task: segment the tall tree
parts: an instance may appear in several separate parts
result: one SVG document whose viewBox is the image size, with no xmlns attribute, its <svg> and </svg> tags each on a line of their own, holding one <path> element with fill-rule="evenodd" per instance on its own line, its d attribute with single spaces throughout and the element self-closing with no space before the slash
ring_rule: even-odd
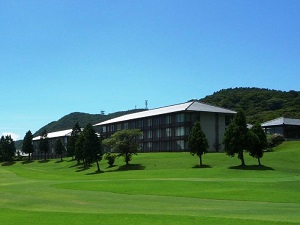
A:
<svg viewBox="0 0 300 225">
<path fill-rule="evenodd" d="M 60 155 L 61 159 L 62 162 L 63 160 L 63 156 L 65 152 L 66 149 L 65 148 L 61 140 L 62 139 L 58 139 L 55 143 L 55 152 Z"/>
<path fill-rule="evenodd" d="M 91 124 L 89 123 L 85 128 L 83 132 L 82 133 L 84 137 L 84 146 L 83 144 L 85 155 L 85 161 L 87 165 L 89 165 L 94 162 L 96 162 L 97 166 L 97 172 L 100 172 L 100 167 L 99 162 L 102 158 L 103 155 L 101 145 L 100 140 L 97 135 Z"/>
<path fill-rule="evenodd" d="M 267 148 L 268 144 L 266 135 L 264 131 L 259 123 L 256 123 L 250 130 L 250 131 L 248 135 L 248 150 L 251 157 L 257 158 L 259 166 L 260 164 L 261 166 L 260 158 L 264 157 L 263 156 L 263 150 Z M 256 138 L 253 136 L 256 135 Z"/>
<path fill-rule="evenodd" d="M 75 150 L 76 142 L 81 132 L 81 129 L 78 123 L 79 122 L 77 122 L 72 129 L 71 135 L 68 140 L 67 146 L 67 150 L 68 156 L 71 156 L 73 158 L 75 154 Z"/>
<path fill-rule="evenodd" d="M 246 118 L 243 110 L 238 110 L 238 111 L 233 120 L 227 128 L 224 135 L 224 139 L 223 142 L 226 154 L 232 157 L 234 157 L 236 153 L 241 161 L 241 165 L 244 166 L 245 164 L 243 152 L 247 147 L 247 137 L 248 131 L 246 122 Z"/>
<path fill-rule="evenodd" d="M 131 156 L 138 153 L 140 147 L 137 141 L 140 136 L 141 136 L 142 132 L 138 129 L 132 129 L 130 130 L 121 130 L 116 132 L 109 138 L 104 140 L 104 144 L 112 149 L 112 151 L 120 153 L 120 155 L 125 157 L 124 158 L 126 163 L 127 166 L 133 157 Z"/>
<path fill-rule="evenodd" d="M 199 157 L 200 161 L 200 166 L 202 166 L 202 155 L 206 153 L 209 147 L 207 139 L 201 127 L 200 122 L 196 122 L 193 127 L 188 139 L 188 145 L 190 149 L 190 153 L 194 156 L 195 154 Z"/>
<path fill-rule="evenodd" d="M 2 155 L 2 157 L 1 157 L 3 161 L 12 161 L 14 156 L 16 152 L 16 148 L 15 147 L 14 142 L 10 135 L 5 135 L 7 136 L 1 136 L 0 141 L 0 151 Z"/>
<path fill-rule="evenodd" d="M 4 159 L 4 143 L 5 139 L 4 136 L 1 136 L 0 141 L 0 161 L 3 161 Z"/>
<path fill-rule="evenodd" d="M 30 130 L 25 134 L 24 140 L 23 138 L 22 151 L 23 152 L 27 154 L 28 154 L 28 161 L 32 160 L 31 159 L 31 155 L 34 151 L 34 147 L 32 142 L 33 136 Z"/>
<path fill-rule="evenodd" d="M 81 160 L 85 161 L 85 150 L 84 146 L 85 138 L 82 132 L 77 139 L 75 145 L 75 153 L 74 151 L 75 159 L 76 159 L 78 164 L 79 164 Z"/>
<path fill-rule="evenodd" d="M 49 145 L 48 141 L 47 132 L 48 131 L 44 130 L 41 135 L 40 138 L 39 146 L 39 150 L 44 153 L 44 159 L 46 162 L 47 156 L 48 151 L 49 153 Z"/>
</svg>

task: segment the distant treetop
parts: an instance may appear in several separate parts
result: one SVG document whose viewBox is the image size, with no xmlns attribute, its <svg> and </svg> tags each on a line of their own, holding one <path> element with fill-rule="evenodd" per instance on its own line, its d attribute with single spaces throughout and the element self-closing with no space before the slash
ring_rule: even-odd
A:
<svg viewBox="0 0 300 225">
<path fill-rule="evenodd" d="M 200 101 L 222 107 L 234 110 L 243 109 L 247 118 L 247 122 L 253 124 L 257 122 L 261 123 L 270 120 L 280 117 L 300 118 L 300 92 L 293 90 L 287 92 L 283 91 L 267 89 L 255 88 L 231 88 L 227 89 L 223 89 L 219 91 L 200 100 Z"/>
</svg>

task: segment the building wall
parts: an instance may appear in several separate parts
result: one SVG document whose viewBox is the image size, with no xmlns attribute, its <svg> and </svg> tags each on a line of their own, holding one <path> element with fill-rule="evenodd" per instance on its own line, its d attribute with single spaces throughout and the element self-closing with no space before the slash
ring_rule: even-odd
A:
<svg viewBox="0 0 300 225">
<path fill-rule="evenodd" d="M 285 138 L 292 139 L 300 139 L 300 126 L 292 125 L 283 125 L 279 126 L 276 126 L 264 127 L 265 133 L 268 134 L 280 134 L 284 136 Z"/>
<path fill-rule="evenodd" d="M 67 144 L 68 138 L 67 136 L 64 136 L 62 137 L 48 138 L 49 150 L 49 154 L 55 154 L 55 142 L 60 139 L 61 139 L 62 143 L 64 144 L 65 148 L 67 148 Z M 39 150 L 39 145 L 40 141 L 39 140 L 35 140 L 34 142 L 33 140 L 34 152 L 35 153 L 41 153 L 40 148 Z"/>
<path fill-rule="evenodd" d="M 97 132 L 101 133 L 106 138 L 110 137 L 115 132 L 124 129 L 138 129 L 142 130 L 143 134 L 139 141 L 141 146 L 142 152 L 166 152 L 170 151 L 174 152 L 179 151 L 188 151 L 188 137 L 192 129 L 193 124 L 197 121 L 200 121 L 200 123 L 209 143 L 209 151 L 221 151 L 222 147 L 216 149 L 217 145 L 222 143 L 223 138 L 226 126 L 226 117 L 224 114 L 203 112 L 179 112 L 175 113 L 167 114 L 152 117 L 142 118 L 96 127 Z"/>
</svg>

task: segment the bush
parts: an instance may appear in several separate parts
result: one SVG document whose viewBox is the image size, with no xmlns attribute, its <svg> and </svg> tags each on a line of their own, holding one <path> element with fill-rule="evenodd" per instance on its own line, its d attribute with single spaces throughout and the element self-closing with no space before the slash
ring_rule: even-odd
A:
<svg viewBox="0 0 300 225">
<path fill-rule="evenodd" d="M 283 135 L 279 134 L 272 134 L 274 135 L 270 135 L 267 137 L 268 145 L 270 148 L 275 147 L 279 145 L 286 140 L 284 139 Z"/>
<path fill-rule="evenodd" d="M 119 156 L 114 154 L 108 153 L 106 153 L 104 157 L 104 159 L 108 161 L 109 166 L 111 167 L 114 165 L 115 159 Z"/>
</svg>

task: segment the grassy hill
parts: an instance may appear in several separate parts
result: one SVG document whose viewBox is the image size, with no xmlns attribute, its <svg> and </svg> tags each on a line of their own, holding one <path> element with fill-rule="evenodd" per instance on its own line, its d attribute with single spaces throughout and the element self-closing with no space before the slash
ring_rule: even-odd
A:
<svg viewBox="0 0 300 225">
<path fill-rule="evenodd" d="M 257 161 L 247 155 L 245 159 L 248 167 L 241 169 L 237 167 L 240 162 L 237 158 L 231 158 L 222 153 L 211 153 L 204 155 L 203 161 L 207 166 L 203 168 L 197 168 L 198 158 L 186 153 L 142 153 L 134 157 L 130 167 L 124 167 L 123 158 L 118 158 L 115 167 L 108 167 L 106 160 L 100 162 L 103 173 L 95 174 L 96 166 L 84 170 L 69 158 L 62 162 L 54 160 L 27 163 L 3 164 L 0 168 L 0 211 L 1 223 L 8 225 L 17 224 L 62 224 L 137 224 L 146 225 L 161 224 L 165 225 L 172 224 L 218 224 L 267 225 L 300 224 L 300 197 L 299 193 L 300 179 L 300 169 L 299 165 L 300 151 L 300 142 L 285 142 L 271 152 L 266 153 L 262 159 L 263 167 L 256 167 Z"/>
<path fill-rule="evenodd" d="M 247 122 L 250 123 L 260 122 L 261 123 L 275 118 L 285 116 L 283 117 L 300 118 L 300 91 L 291 91 L 287 92 L 276 90 L 265 89 L 255 88 L 230 88 L 228 89 L 224 89 L 205 97 L 201 101 L 212 104 L 218 106 L 235 110 L 241 108 L 244 110 L 247 117 Z"/>
</svg>

